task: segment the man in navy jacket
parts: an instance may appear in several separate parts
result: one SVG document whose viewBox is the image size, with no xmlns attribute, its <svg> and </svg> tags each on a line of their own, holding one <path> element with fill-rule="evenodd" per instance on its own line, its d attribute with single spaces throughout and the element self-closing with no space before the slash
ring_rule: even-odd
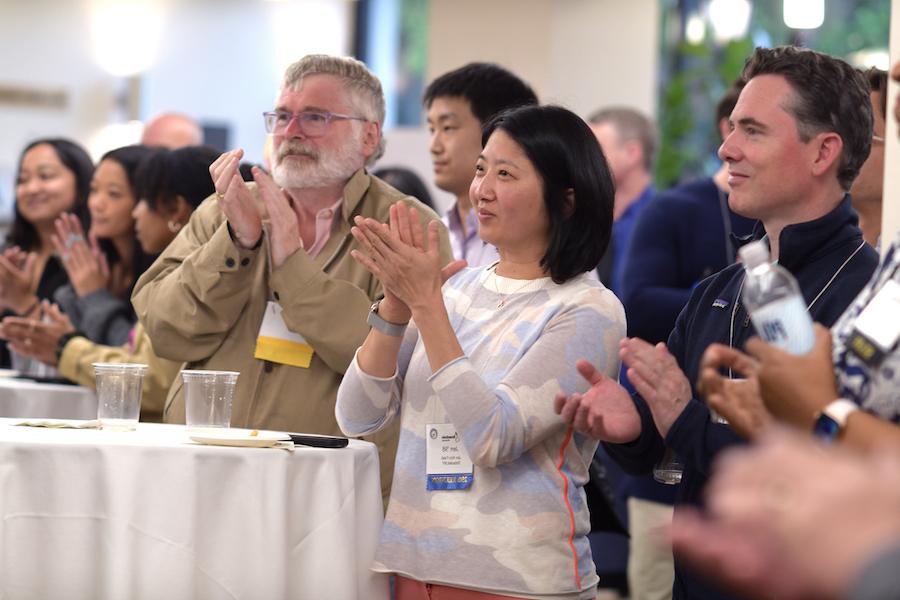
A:
<svg viewBox="0 0 900 600">
<path fill-rule="evenodd" d="M 729 165 L 730 207 L 740 215 L 760 221 L 752 237 L 768 239 L 771 257 L 796 276 L 813 318 L 829 327 L 868 281 L 878 261 L 875 251 L 863 241 L 847 191 L 870 151 L 873 122 L 868 86 L 863 75 L 843 61 L 809 50 L 786 47 L 756 50 L 744 67 L 743 78 L 747 82 L 731 115 L 731 130 L 718 153 Z M 610 455 L 630 473 L 648 473 L 669 446 L 680 456 L 685 465 L 677 503 L 700 504 L 712 460 L 723 449 L 743 441 L 732 429 L 711 419 L 710 412 L 694 388 L 702 353 L 712 341 L 739 347 L 755 332 L 739 297 L 744 275 L 741 265 L 732 265 L 698 285 L 677 321 L 667 346 L 632 338 L 622 341 L 621 355 L 638 394 L 633 397 L 586 362 L 579 362 L 579 370 L 593 384 L 588 394 L 556 398 L 557 411 L 578 430 L 603 440 Z M 674 599 L 731 597 L 682 567 L 676 555 Z"/>
</svg>

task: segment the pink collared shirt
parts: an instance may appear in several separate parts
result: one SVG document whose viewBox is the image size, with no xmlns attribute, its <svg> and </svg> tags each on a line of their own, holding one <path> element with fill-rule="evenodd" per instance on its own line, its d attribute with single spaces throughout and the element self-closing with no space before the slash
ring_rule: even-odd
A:
<svg viewBox="0 0 900 600">
<path fill-rule="evenodd" d="M 447 211 L 442 219 L 448 230 L 449 239 L 454 258 L 466 260 L 469 267 L 487 266 L 497 261 L 499 257 L 497 250 L 494 246 L 481 240 L 478 233 L 478 221 L 474 210 L 469 211 L 466 218 L 466 231 L 464 235 L 462 225 L 457 208 L 456 203 Z"/>
<path fill-rule="evenodd" d="M 340 197 L 333 205 L 319 210 L 316 214 L 316 234 L 315 241 L 309 249 L 305 249 L 307 253 L 311 258 L 315 258 L 326 244 L 339 223 L 342 213 L 343 197 Z"/>
</svg>

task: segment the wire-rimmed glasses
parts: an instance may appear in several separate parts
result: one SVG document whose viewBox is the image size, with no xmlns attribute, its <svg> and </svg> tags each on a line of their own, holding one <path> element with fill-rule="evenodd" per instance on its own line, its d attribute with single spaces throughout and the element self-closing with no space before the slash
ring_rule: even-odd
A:
<svg viewBox="0 0 900 600">
<path fill-rule="evenodd" d="M 272 111 L 263 113 L 267 133 L 282 134 L 295 119 L 300 130 L 306 137 L 320 137 L 326 133 L 331 122 L 337 120 L 353 120 L 366 121 L 366 118 L 323 111 L 304 111 L 297 113 L 293 113 L 285 111 Z"/>
</svg>

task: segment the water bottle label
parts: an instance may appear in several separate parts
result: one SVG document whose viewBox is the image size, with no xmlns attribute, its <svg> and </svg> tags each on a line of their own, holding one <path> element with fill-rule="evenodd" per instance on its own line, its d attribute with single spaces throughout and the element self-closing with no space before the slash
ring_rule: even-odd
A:
<svg viewBox="0 0 900 600">
<path fill-rule="evenodd" d="M 762 339 L 792 354 L 805 354 L 811 350 L 815 340 L 811 317 L 801 297 L 797 296 L 792 296 L 769 303 L 757 309 L 751 315 L 754 326 Z"/>
</svg>

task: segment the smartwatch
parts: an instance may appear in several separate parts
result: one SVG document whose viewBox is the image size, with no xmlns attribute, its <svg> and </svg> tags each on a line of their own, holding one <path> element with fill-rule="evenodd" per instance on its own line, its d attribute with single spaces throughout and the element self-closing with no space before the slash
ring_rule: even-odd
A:
<svg viewBox="0 0 900 600">
<path fill-rule="evenodd" d="M 825 406 L 822 411 L 817 414 L 814 424 L 813 431 L 814 435 L 827 443 L 831 443 L 838 438 L 845 427 L 850 414 L 859 410 L 859 406 L 855 403 L 846 399 L 837 399 Z"/>
<path fill-rule="evenodd" d="M 374 329 L 386 335 L 396 337 L 402 337 L 406 330 L 408 324 L 397 324 L 387 321 L 380 316 L 378 312 L 381 300 L 378 300 L 371 305 L 367 319 L 367 324 Z"/>
</svg>

